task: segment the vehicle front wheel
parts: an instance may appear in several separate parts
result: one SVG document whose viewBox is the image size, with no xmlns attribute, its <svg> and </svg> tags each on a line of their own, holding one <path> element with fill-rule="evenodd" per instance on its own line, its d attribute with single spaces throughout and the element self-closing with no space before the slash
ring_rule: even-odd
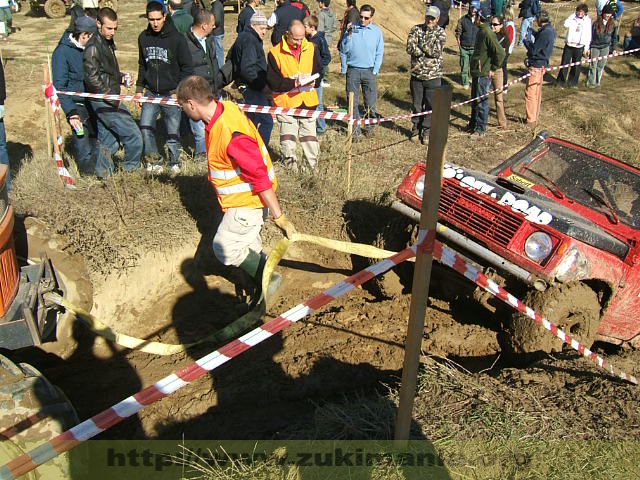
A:
<svg viewBox="0 0 640 480">
<path fill-rule="evenodd" d="M 543 292 L 535 291 L 530 291 L 524 299 L 526 305 L 559 327 L 586 346 L 590 347 L 596 336 L 601 317 L 601 307 L 596 292 L 586 285 L 581 283 L 573 283 L 551 288 Z M 516 311 L 504 331 L 506 347 L 511 353 L 520 354 L 541 351 L 547 352 L 560 351 L 563 345 L 562 341 L 524 314 Z"/>
<path fill-rule="evenodd" d="M 47 17 L 54 19 L 59 18 L 63 18 L 66 14 L 67 10 L 67 6 L 63 0 L 47 0 L 44 5 L 44 11 Z"/>
</svg>

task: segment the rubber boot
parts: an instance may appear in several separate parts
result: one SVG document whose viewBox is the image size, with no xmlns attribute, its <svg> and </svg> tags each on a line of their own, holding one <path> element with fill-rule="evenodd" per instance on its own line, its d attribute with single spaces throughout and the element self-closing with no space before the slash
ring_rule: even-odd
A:
<svg viewBox="0 0 640 480">
<path fill-rule="evenodd" d="M 255 284 L 255 294 L 251 302 L 251 306 L 253 307 L 262 301 L 264 296 L 262 290 L 262 278 L 267 258 L 267 256 L 264 252 L 258 253 L 249 249 L 249 253 L 239 267 L 247 273 L 253 280 Z M 281 275 L 277 272 L 273 272 L 267 291 L 267 297 L 270 298 L 276 293 L 282 281 Z"/>
</svg>

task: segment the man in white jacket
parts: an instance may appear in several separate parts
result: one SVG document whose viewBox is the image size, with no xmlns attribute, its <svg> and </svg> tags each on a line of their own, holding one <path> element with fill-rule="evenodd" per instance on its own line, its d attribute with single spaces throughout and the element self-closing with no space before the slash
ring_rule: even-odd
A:
<svg viewBox="0 0 640 480">
<path fill-rule="evenodd" d="M 592 33 L 592 23 L 588 13 L 588 7 L 586 3 L 581 3 L 576 7 L 576 11 L 565 20 L 564 26 L 567 30 L 565 44 L 563 51 L 561 63 L 563 65 L 580 61 L 583 56 L 588 56 Z M 580 65 L 560 69 L 556 82 L 561 87 L 569 86 L 571 88 L 577 88 L 580 74 Z"/>
</svg>

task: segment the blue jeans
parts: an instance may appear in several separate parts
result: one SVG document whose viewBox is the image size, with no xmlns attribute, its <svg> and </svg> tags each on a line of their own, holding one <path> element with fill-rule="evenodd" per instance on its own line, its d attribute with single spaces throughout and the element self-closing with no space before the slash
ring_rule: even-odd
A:
<svg viewBox="0 0 640 480">
<path fill-rule="evenodd" d="M 196 154 L 206 154 L 206 144 L 205 129 L 205 125 L 203 121 L 196 121 L 189 119 L 190 128 L 195 140 L 195 148 Z"/>
<path fill-rule="evenodd" d="M 256 126 L 266 146 L 269 144 L 271 134 L 273 129 L 274 123 L 272 116 L 269 114 L 251 113 L 247 113 L 247 117 L 251 119 Z M 243 97 L 246 104 L 266 106 L 270 106 L 269 100 L 263 92 L 246 88 L 243 93 Z"/>
<path fill-rule="evenodd" d="M 5 126 L 3 117 L 0 121 L 0 164 L 5 165 L 9 168 L 7 174 L 6 181 L 6 185 L 7 191 L 11 191 L 12 187 L 9 158 L 7 147 Z"/>
<path fill-rule="evenodd" d="M 98 177 L 107 178 L 113 173 L 114 167 L 112 156 L 118 151 L 120 142 L 124 146 L 125 153 L 123 169 L 128 172 L 140 169 L 140 161 L 143 150 L 143 140 L 139 129 L 126 106 L 121 104 L 117 107 L 99 100 L 91 100 L 91 105 L 98 119 L 98 151 L 95 172 Z"/>
<path fill-rule="evenodd" d="M 323 88 L 324 87 L 320 86 L 316 89 L 318 94 L 319 100 L 319 104 L 316 109 L 318 111 L 324 111 L 323 98 Z M 326 120 L 323 118 L 318 118 L 316 124 L 317 122 L 317 133 L 324 133 L 327 128 Z"/>
<path fill-rule="evenodd" d="M 480 100 L 472 102 L 472 110 L 470 128 L 477 132 L 486 132 L 489 112 L 489 97 L 487 96 Z M 491 78 L 488 76 L 472 77 L 472 84 L 471 97 L 474 98 L 488 93 L 491 87 Z"/>
<path fill-rule="evenodd" d="M 347 99 L 350 92 L 354 92 L 354 118 L 360 119 L 359 102 L 359 92 L 361 87 L 364 99 L 365 118 L 376 118 L 377 88 L 376 77 L 373 73 L 373 68 L 364 68 L 348 67 L 346 78 L 346 87 Z M 357 135 L 360 133 L 360 125 L 354 126 L 354 134 Z M 373 131 L 373 125 L 367 125 L 365 130 Z"/>
<path fill-rule="evenodd" d="M 524 39 L 529 39 L 530 41 L 534 41 L 533 32 L 533 24 L 536 17 L 523 18 L 521 25 L 520 38 L 520 43 L 523 43 Z"/>
<path fill-rule="evenodd" d="M 215 46 L 216 52 L 216 59 L 220 68 L 225 64 L 224 55 L 224 50 L 223 46 L 224 34 L 222 35 L 214 35 L 213 38 Z"/>
<path fill-rule="evenodd" d="M 95 172 L 96 164 L 96 151 L 94 126 L 87 109 L 85 105 L 81 103 L 76 103 L 76 109 L 83 123 L 84 135 L 80 137 L 73 131 L 73 139 L 75 151 L 75 158 L 78 169 L 81 174 L 91 175 Z"/>
<path fill-rule="evenodd" d="M 344 74 L 347 72 L 347 55 L 341 52 L 341 51 L 339 52 L 341 63 L 341 73 Z"/>
<path fill-rule="evenodd" d="M 179 163 L 180 151 L 180 128 L 182 112 L 180 107 L 171 105 L 163 105 L 148 103 L 143 103 L 140 119 L 140 128 L 144 142 L 144 152 L 145 156 L 158 154 L 157 144 L 155 135 L 157 118 L 160 112 L 162 112 L 167 132 L 167 144 L 169 155 L 169 165 L 175 165 Z M 145 92 L 146 95 L 155 95 L 150 92 Z"/>
</svg>

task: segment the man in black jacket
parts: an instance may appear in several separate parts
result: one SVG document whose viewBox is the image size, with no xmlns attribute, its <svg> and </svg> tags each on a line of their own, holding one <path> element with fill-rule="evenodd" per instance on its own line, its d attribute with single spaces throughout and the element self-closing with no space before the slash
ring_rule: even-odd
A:
<svg viewBox="0 0 640 480">
<path fill-rule="evenodd" d="M 234 80 L 243 95 L 245 103 L 255 105 L 269 106 L 270 102 L 267 95 L 269 91 L 267 85 L 267 63 L 263 45 L 263 40 L 267 32 L 267 20 L 263 13 L 257 11 L 251 18 L 249 24 L 238 36 L 228 55 L 234 67 Z M 257 127 L 265 144 L 268 145 L 273 127 L 273 119 L 270 114 L 246 113 Z"/>
<path fill-rule="evenodd" d="M 268 21 L 268 26 L 273 28 L 273 31 L 271 35 L 271 42 L 273 46 L 277 45 L 282 39 L 283 34 L 287 31 L 293 20 L 299 20 L 301 21 L 310 14 L 308 7 L 302 2 L 295 2 L 295 6 L 290 0 L 280 0 L 278 6 L 271 16 Z"/>
<path fill-rule="evenodd" d="M 149 2 L 146 9 L 149 25 L 138 37 L 139 54 L 139 70 L 136 85 L 136 93 L 139 97 L 144 92 L 148 95 L 161 97 L 172 96 L 181 80 L 193 74 L 192 61 L 186 38 L 176 30 L 171 21 L 167 21 L 167 15 L 163 12 L 162 5 L 156 2 Z M 142 107 L 140 125 L 144 141 L 144 151 L 148 172 L 160 173 L 164 170 L 156 142 L 155 129 L 158 114 L 162 111 L 167 132 L 167 143 L 171 173 L 176 175 L 179 171 L 181 109 L 176 105 L 163 105 L 151 103 L 142 103 L 138 101 L 138 105 Z"/>
<path fill-rule="evenodd" d="M 216 0 L 210 5 L 215 18 L 215 27 L 212 33 L 216 48 L 216 57 L 220 68 L 224 65 L 224 50 L 223 46 L 224 36 L 224 0 Z"/>
<path fill-rule="evenodd" d="M 216 98 L 219 98 L 219 89 L 222 83 L 216 55 L 216 49 L 211 33 L 215 27 L 215 18 L 213 13 L 209 10 L 199 10 L 194 20 L 193 26 L 187 33 L 187 43 L 192 57 L 194 75 L 201 76 L 207 80 Z M 191 130 L 195 139 L 196 155 L 199 159 L 206 160 L 206 147 L 205 126 L 202 121 L 197 122 L 193 120 L 189 119 Z"/>
<path fill-rule="evenodd" d="M 143 149 L 143 140 L 139 129 L 126 106 L 117 101 L 110 101 L 91 99 L 91 105 L 98 118 L 98 151 L 96 169 L 96 175 L 101 178 L 108 178 L 112 173 L 114 168 L 112 157 L 119 149 L 119 142 L 123 145 L 125 152 L 123 170 L 128 171 L 134 171 L 140 168 L 140 160 Z M 130 87 L 130 75 L 120 72 L 115 52 L 114 38 L 118 24 L 116 12 L 109 8 L 101 8 L 98 14 L 97 23 L 98 34 L 91 37 L 84 50 L 84 80 L 86 91 L 90 93 L 111 94 L 119 95 L 121 85 L 125 84 Z"/>
</svg>

